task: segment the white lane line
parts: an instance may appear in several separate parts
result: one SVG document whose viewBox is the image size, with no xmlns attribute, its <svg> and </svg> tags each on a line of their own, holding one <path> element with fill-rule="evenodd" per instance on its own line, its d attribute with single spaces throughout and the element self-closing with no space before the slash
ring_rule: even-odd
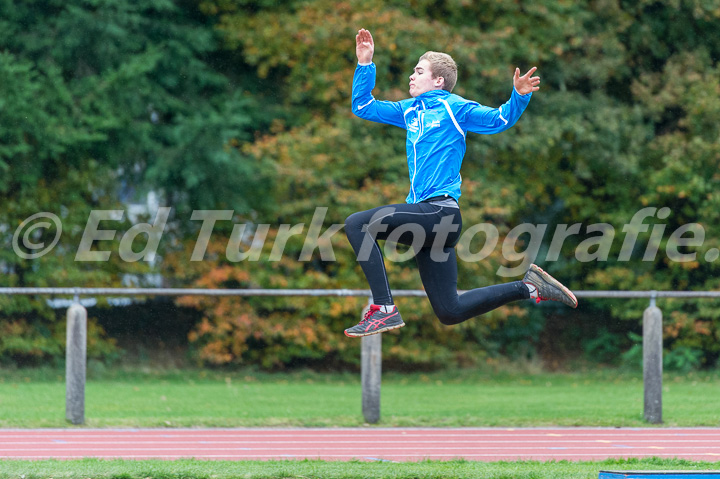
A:
<svg viewBox="0 0 720 479">
<path fill-rule="evenodd" d="M 399 443 L 400 447 L 413 448 L 429 445 L 437 445 L 438 441 L 392 441 L 386 440 L 356 441 L 257 441 L 247 440 L 225 441 L 192 441 L 188 440 L 178 441 L 68 441 L 60 442 L 52 440 L 43 441 L 16 441 L 0 442 L 0 448 L 27 446 L 51 446 L 55 448 L 80 447 L 87 447 L 94 448 L 105 445 L 115 447 L 129 445 L 136 448 L 160 445 L 171 447 L 179 447 L 190 445 L 201 447 L 209 447 L 219 445 L 261 447 L 268 446 L 283 447 L 306 446 L 333 446 L 341 445 L 384 447 L 396 447 Z M 707 448 L 718 448 L 703 440 L 684 440 L 680 441 L 660 440 L 573 441 L 569 440 L 555 441 L 478 441 L 469 440 L 459 441 L 453 440 L 441 442 L 443 446 L 462 447 L 512 446 L 521 447 L 563 446 L 572 447 L 609 447 L 613 445 L 626 445 L 636 447 L 651 447 L 660 445 L 668 447 L 695 447 L 699 444 L 707 444 Z"/>
<path fill-rule="evenodd" d="M 91 447 L 83 449 L 82 453 L 93 454 L 106 451 L 128 453 L 136 451 L 249 451 L 255 450 L 266 451 L 346 451 L 373 451 L 373 452 L 390 450 L 395 451 L 416 451 L 417 447 L 407 446 L 390 446 L 386 447 L 364 446 L 355 447 L 351 446 L 345 447 L 337 447 L 329 445 L 325 447 L 308 448 L 304 447 L 255 447 L 251 448 L 243 447 L 169 447 L 161 446 L 153 447 L 123 448 L 119 452 L 117 447 Z M 448 447 L 438 446 L 428 450 L 427 454 L 431 454 L 435 451 L 500 451 L 517 450 L 530 452 L 535 451 L 545 451 L 551 449 L 547 447 L 539 448 L 529 448 L 524 446 L 510 447 L 473 446 L 467 445 L 462 447 Z M 76 448 L 60 447 L 36 447 L 32 448 L 0 448 L 0 455 L 25 451 L 34 452 L 47 451 L 51 453 L 63 453 Z M 598 451 L 612 451 L 618 448 L 627 448 L 627 445 L 608 445 L 604 446 L 572 447 L 567 449 Z M 696 446 L 685 446 L 674 448 L 678 450 L 689 449 L 698 452 L 720 450 L 720 445 L 700 448 Z M 651 449 L 648 447 L 633 447 L 638 450 Z"/>
<path fill-rule="evenodd" d="M 600 459 L 646 457 L 663 457 L 684 458 L 696 460 L 714 460 L 710 457 L 719 457 L 715 454 L 705 454 L 701 453 L 685 454 L 662 453 L 604 454 L 554 454 L 440 454 L 392 455 L 381 456 L 386 459 L 399 461 L 432 459 L 463 458 L 467 459 L 478 458 L 490 459 L 494 461 L 507 460 L 532 460 L 549 458 Z M 298 459 L 360 459 L 360 454 L 314 454 L 298 455 L 276 454 L 256 454 L 240 455 L 214 454 L 164 455 L 160 456 L 144 454 L 132 455 L 117 454 L 105 456 L 104 458 L 129 459 L 222 459 L 245 460 L 283 458 L 294 457 Z M 73 459 L 90 457 L 82 454 L 70 455 L 66 454 L 59 456 L 37 455 L 13 456 L 4 459 Z"/>
</svg>

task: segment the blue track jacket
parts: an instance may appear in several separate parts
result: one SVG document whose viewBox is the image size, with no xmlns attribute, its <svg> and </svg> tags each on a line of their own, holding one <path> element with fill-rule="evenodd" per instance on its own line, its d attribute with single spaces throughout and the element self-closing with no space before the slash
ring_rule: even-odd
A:
<svg viewBox="0 0 720 479">
<path fill-rule="evenodd" d="M 411 187 L 405 202 L 413 204 L 435 196 L 448 195 L 458 200 L 461 194 L 461 180 L 460 169 L 466 149 L 465 137 L 468 131 L 481 134 L 492 134 L 502 132 L 515 124 L 529 103 L 532 93 L 520 95 L 514 88 L 510 99 L 497 109 L 481 105 L 444 90 L 432 90 L 416 97 L 396 102 L 374 100 L 372 93 L 376 78 L 376 64 L 357 65 L 354 76 L 352 94 L 352 111 L 358 117 L 376 122 L 397 126 L 407 130 L 406 147 Z"/>
</svg>

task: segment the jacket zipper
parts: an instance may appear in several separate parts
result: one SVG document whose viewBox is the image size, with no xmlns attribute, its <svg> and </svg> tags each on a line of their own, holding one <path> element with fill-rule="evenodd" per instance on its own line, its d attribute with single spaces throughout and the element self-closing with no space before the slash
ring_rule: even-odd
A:
<svg viewBox="0 0 720 479">
<path fill-rule="evenodd" d="M 413 194 L 413 201 L 415 202 L 417 198 L 417 195 L 414 188 L 414 183 L 417 172 L 417 153 L 416 146 L 422 134 L 424 129 L 423 116 L 423 111 L 419 111 L 418 112 L 419 132 L 417 138 L 413 143 L 414 157 L 414 162 L 413 175 L 411 181 L 411 190 Z M 424 111 L 425 108 L 425 104 L 421 101 L 422 106 Z"/>
</svg>

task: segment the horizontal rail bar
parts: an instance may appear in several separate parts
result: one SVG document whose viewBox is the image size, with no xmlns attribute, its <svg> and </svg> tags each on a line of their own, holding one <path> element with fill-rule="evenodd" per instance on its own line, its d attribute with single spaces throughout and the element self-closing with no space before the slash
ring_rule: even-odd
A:
<svg viewBox="0 0 720 479">
<path fill-rule="evenodd" d="M 367 297 L 371 295 L 370 290 L 322 289 L 315 290 L 309 289 L 203 289 L 181 288 L 0 288 L 0 294 L 39 295 L 123 296 L 137 296 L 141 295 L 164 296 L 356 296 Z M 419 291 L 418 296 L 425 296 L 424 291 Z M 406 294 L 411 297 L 416 294 Z"/>
<path fill-rule="evenodd" d="M 317 296 L 367 297 L 371 296 L 371 290 L 335 289 L 205 289 L 183 288 L 93 288 L 43 287 L 39 288 L 27 287 L 2 287 L 0 291 L 0 295 L 45 295 L 98 296 L 247 296 Z M 720 298 L 720 291 L 609 291 L 573 291 L 578 298 Z M 423 290 L 393 290 L 393 296 L 414 297 L 425 297 L 427 293 Z"/>
</svg>

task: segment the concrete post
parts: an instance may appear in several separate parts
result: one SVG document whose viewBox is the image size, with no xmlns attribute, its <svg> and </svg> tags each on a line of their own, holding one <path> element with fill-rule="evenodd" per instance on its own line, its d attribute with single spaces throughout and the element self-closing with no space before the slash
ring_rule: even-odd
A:
<svg viewBox="0 0 720 479">
<path fill-rule="evenodd" d="M 650 305 L 644 312 L 643 317 L 643 365 L 644 387 L 644 417 L 647 422 L 654 424 L 662 423 L 662 385 L 663 363 L 663 346 L 662 313 L 660 309 L 656 307 L 654 298 L 652 298 Z"/>
<path fill-rule="evenodd" d="M 87 311 L 82 305 L 76 302 L 69 307 L 67 313 L 66 365 L 66 420 L 77 425 L 84 424 L 86 369 L 87 325 Z"/>
<path fill-rule="evenodd" d="M 381 340 L 382 334 L 376 334 L 362 337 L 361 342 L 361 376 L 362 398 L 362 412 L 366 422 L 372 424 L 379 422 L 380 418 L 380 398 L 382 361 L 381 350 Z"/>
</svg>

